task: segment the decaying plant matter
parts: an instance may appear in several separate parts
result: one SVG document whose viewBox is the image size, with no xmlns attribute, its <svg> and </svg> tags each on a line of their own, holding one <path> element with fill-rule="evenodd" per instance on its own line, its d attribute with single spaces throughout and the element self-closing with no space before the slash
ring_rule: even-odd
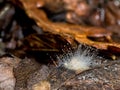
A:
<svg viewBox="0 0 120 90">
<path fill-rule="evenodd" d="M 55 33 L 62 35 L 64 34 L 68 34 L 72 35 L 75 39 L 76 40 L 80 43 L 83 43 L 88 45 L 93 46 L 99 49 L 105 49 L 107 50 L 109 46 L 112 46 L 117 48 L 120 49 L 120 44 L 116 43 L 113 41 L 112 41 L 111 37 L 112 33 L 111 32 L 106 30 L 102 28 L 96 27 L 89 27 L 81 25 L 76 25 L 64 23 L 55 23 L 51 21 L 47 18 L 47 16 L 43 10 L 37 7 L 37 5 L 41 6 L 42 8 L 41 2 L 39 2 L 31 0 L 31 2 L 35 2 L 31 4 L 30 5 L 30 1 L 24 0 L 20 0 L 21 4 L 22 2 L 23 7 L 30 18 L 34 19 L 39 26 L 45 31 Z M 88 37 L 97 38 L 104 38 L 105 41 L 108 41 L 106 42 L 101 42 L 93 41 L 89 39 L 88 38 Z M 66 0 L 66 4 L 67 3 L 69 2 Z M 78 0 L 75 1 L 76 4 L 76 1 L 80 1 Z M 51 2 L 49 0 L 47 1 Z M 59 0 L 57 1 L 61 2 Z M 42 0 L 38 0 L 40 1 Z M 71 4 L 70 6 L 72 6 Z M 71 1 L 72 3 L 72 0 Z"/>
<path fill-rule="evenodd" d="M 120 0 L 0 0 L 0 62 L 0 89 L 11 90 L 73 90 L 90 90 L 88 89 L 95 90 L 119 90 L 120 88 L 120 63 L 119 58 L 120 54 L 120 31 L 119 33 L 120 25 Z"/>
<path fill-rule="evenodd" d="M 15 76 L 14 78 L 13 68 L 17 67 L 17 66 L 20 61 L 20 59 L 16 57 L 2 56 L 4 57 L 0 57 L 0 83 L 1 81 L 0 85 L 0 89 L 3 90 L 14 90 L 16 81 Z"/>
</svg>

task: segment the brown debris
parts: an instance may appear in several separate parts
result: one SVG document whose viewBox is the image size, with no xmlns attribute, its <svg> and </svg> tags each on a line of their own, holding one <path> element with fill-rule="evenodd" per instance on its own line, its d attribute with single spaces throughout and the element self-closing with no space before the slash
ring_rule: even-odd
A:
<svg viewBox="0 0 120 90">
<path fill-rule="evenodd" d="M 41 82 L 36 84 L 33 86 L 33 90 L 51 90 L 50 85 L 50 83 L 46 81 L 41 81 Z"/>
<path fill-rule="evenodd" d="M 14 76 L 13 69 L 14 68 L 17 66 L 20 61 L 20 59 L 15 57 L 11 58 L 13 57 L 4 56 L 0 58 L 0 90 L 14 90 L 16 82 L 16 80 Z"/>
<path fill-rule="evenodd" d="M 14 74 L 17 82 L 16 82 L 15 86 L 15 90 L 26 90 L 27 86 L 27 79 L 31 73 L 33 73 L 40 68 L 41 68 L 41 65 L 35 61 L 35 60 L 31 58 L 32 59 L 26 58 L 25 59 L 21 59 L 21 60 L 17 67 L 15 68 L 14 69 Z"/>
<path fill-rule="evenodd" d="M 46 15 L 41 9 L 37 9 L 36 7 L 30 7 L 28 3 L 26 1 L 22 0 L 21 1 L 21 2 L 23 5 L 26 12 L 30 18 L 34 19 L 39 26 L 42 27 L 44 31 L 46 31 L 59 34 L 69 34 L 73 36 L 79 43 L 82 43 L 90 45 L 95 47 L 99 49 L 107 49 L 109 45 L 110 46 L 114 46 L 118 48 L 120 48 L 120 45 L 117 43 L 112 42 L 111 37 L 111 32 L 108 31 L 102 28 L 94 27 L 90 27 L 78 25 L 74 25 L 62 23 L 54 23 L 48 20 L 47 16 Z M 105 42 L 98 42 L 92 41 L 86 37 L 90 37 L 88 36 L 97 37 L 104 37 L 109 41 L 111 41 L 107 43 Z"/>
<path fill-rule="evenodd" d="M 0 50 L 0 55 L 4 53 L 14 53 L 14 55 L 18 56 L 22 59 L 20 59 L 10 54 L 7 54 L 0 57 L 0 90 L 62 90 L 119 90 L 120 82 L 120 63 L 119 58 L 120 54 L 120 35 L 119 31 L 120 17 L 120 1 L 116 0 L 54 0 L 2 0 L 0 3 Z"/>
<path fill-rule="evenodd" d="M 111 64 L 107 66 L 103 66 L 103 67 L 90 70 L 87 71 L 75 76 L 75 78 L 73 78 L 65 83 L 62 87 L 59 88 L 59 90 L 66 90 L 66 86 L 67 88 L 67 90 L 75 90 L 79 88 L 81 90 L 118 90 L 120 89 L 119 84 L 120 83 L 119 76 L 120 74 L 119 69 L 120 71 L 119 60 L 118 62 L 114 62 Z"/>
<path fill-rule="evenodd" d="M 57 34 L 48 33 L 44 33 L 44 34 L 39 35 L 41 34 L 32 34 L 22 40 L 22 45 L 18 45 L 20 46 L 19 48 L 26 51 L 42 51 L 46 52 L 44 51 L 48 52 L 46 51 L 51 52 L 58 52 L 62 50 L 64 48 L 65 48 L 66 45 L 68 49 L 70 47 L 75 47 L 77 46 L 74 40 L 69 37 L 65 36 L 67 37 L 64 38 L 61 36 Z"/>
</svg>

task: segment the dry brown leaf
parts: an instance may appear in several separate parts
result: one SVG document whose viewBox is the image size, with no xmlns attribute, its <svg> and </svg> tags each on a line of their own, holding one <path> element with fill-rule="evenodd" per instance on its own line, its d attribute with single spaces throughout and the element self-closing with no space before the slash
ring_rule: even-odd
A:
<svg viewBox="0 0 120 90">
<path fill-rule="evenodd" d="M 77 46 L 74 40 L 69 37 L 64 38 L 61 36 L 57 34 L 48 33 L 44 33 L 44 34 L 39 35 L 41 34 L 32 34 L 23 39 L 21 45 L 17 45 L 19 46 L 17 47 L 21 49 L 22 47 L 22 50 L 29 51 L 42 51 L 46 52 L 44 51 L 48 52 L 46 51 L 51 52 L 58 52 L 62 50 L 63 48 L 65 49 L 66 47 L 64 46 L 71 47 L 75 47 Z"/>
<path fill-rule="evenodd" d="M 27 0 L 20 0 L 23 5 L 24 8 L 29 17 L 35 20 L 38 25 L 43 28 L 44 31 L 46 31 L 59 34 L 69 34 L 73 36 L 79 43 L 82 43 L 90 45 L 95 47 L 99 49 L 107 49 L 109 45 L 110 46 L 113 46 L 119 49 L 120 49 L 120 44 L 112 42 L 111 37 L 111 32 L 104 30 L 106 29 L 95 27 L 89 27 L 78 25 L 74 25 L 63 23 L 56 23 L 52 22 L 49 20 L 48 19 L 46 15 L 43 10 L 39 9 L 34 6 L 31 6 L 30 2 L 30 0 L 28 4 Z M 93 41 L 87 38 L 88 37 L 90 36 L 91 37 L 104 37 L 110 41 L 111 42 L 99 42 Z"/>
</svg>

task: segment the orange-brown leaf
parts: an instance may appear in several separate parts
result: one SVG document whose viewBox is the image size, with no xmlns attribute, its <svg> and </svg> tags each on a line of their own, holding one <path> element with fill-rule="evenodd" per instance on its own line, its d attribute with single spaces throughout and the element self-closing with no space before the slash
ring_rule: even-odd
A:
<svg viewBox="0 0 120 90">
<path fill-rule="evenodd" d="M 112 42 L 111 37 L 112 33 L 102 28 L 96 27 L 90 27 L 78 25 L 69 24 L 65 23 L 56 23 L 52 22 L 49 20 L 48 19 L 45 13 L 42 9 L 39 9 L 34 6 L 29 6 L 30 4 L 25 0 L 21 0 L 21 4 L 22 3 L 25 10 L 29 17 L 35 20 L 38 25 L 43 28 L 44 31 L 46 31 L 59 34 L 69 34 L 73 36 L 79 43 L 82 43 L 90 45 L 95 47 L 99 49 L 107 49 L 109 46 L 113 46 L 117 48 L 120 48 L 120 44 Z M 88 37 L 90 36 L 91 37 L 104 37 L 110 42 L 99 42 L 93 41 L 87 38 Z"/>
</svg>

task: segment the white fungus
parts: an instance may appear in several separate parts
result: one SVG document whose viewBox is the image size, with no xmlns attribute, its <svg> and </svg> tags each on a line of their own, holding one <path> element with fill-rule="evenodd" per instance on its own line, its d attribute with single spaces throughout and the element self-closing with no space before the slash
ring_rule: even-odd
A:
<svg viewBox="0 0 120 90">
<path fill-rule="evenodd" d="M 65 54 L 61 57 L 62 56 L 58 57 L 59 61 L 59 66 L 65 67 L 67 69 L 75 71 L 82 71 L 90 69 L 90 66 L 93 65 L 94 65 L 93 60 L 96 56 L 95 54 L 96 53 L 92 51 L 94 51 L 93 48 L 89 47 L 85 47 L 84 50 L 82 45 L 81 44 L 75 52 L 70 51 L 72 52 L 70 52 Z"/>
</svg>

